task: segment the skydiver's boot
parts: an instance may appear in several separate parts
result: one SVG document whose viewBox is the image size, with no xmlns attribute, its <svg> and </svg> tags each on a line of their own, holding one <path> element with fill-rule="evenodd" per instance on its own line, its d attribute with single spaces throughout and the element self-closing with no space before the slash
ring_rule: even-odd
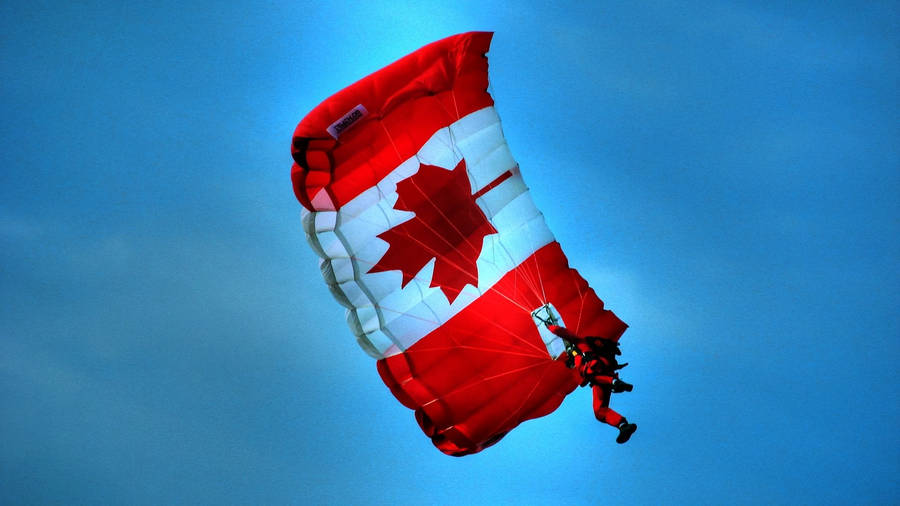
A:
<svg viewBox="0 0 900 506">
<path fill-rule="evenodd" d="M 617 378 L 613 380 L 611 387 L 612 387 L 612 393 L 631 392 L 633 389 L 633 385 L 620 380 Z"/>
<path fill-rule="evenodd" d="M 636 424 L 628 423 L 624 417 L 617 427 L 618 427 L 620 432 L 616 440 L 617 443 L 622 444 L 628 441 L 631 436 L 636 430 L 637 427 Z"/>
</svg>

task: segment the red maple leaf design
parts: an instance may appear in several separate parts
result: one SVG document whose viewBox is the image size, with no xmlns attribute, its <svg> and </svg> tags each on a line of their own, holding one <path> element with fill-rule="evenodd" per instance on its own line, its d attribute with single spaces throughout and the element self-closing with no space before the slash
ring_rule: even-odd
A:
<svg viewBox="0 0 900 506">
<path fill-rule="evenodd" d="M 437 166 L 421 164 L 417 173 L 399 182 L 397 186 L 398 199 L 393 208 L 415 213 L 414 217 L 378 235 L 390 244 L 388 250 L 368 273 L 398 270 L 402 272 L 402 288 L 432 259 L 436 259 L 430 286 L 440 288 L 451 304 L 467 284 L 478 285 L 477 260 L 482 250 L 484 237 L 497 232 L 476 203 L 476 195 L 472 195 L 464 159 L 452 171 Z"/>
</svg>

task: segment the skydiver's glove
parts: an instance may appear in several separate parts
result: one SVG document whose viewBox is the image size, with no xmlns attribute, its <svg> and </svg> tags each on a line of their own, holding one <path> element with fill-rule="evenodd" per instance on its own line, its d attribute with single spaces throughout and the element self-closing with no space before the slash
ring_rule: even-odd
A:
<svg viewBox="0 0 900 506">
<path fill-rule="evenodd" d="M 629 363 L 624 363 L 615 365 L 613 369 L 615 370 L 619 370 L 629 365 Z"/>
<path fill-rule="evenodd" d="M 620 380 L 617 378 L 613 381 L 612 385 L 612 392 L 617 393 L 625 392 L 629 392 L 633 390 L 633 385 Z"/>
</svg>

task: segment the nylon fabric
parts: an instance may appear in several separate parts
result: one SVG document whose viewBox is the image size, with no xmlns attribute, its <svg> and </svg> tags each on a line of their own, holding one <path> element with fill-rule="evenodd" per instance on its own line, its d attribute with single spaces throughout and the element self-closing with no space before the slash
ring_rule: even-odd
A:
<svg viewBox="0 0 900 506">
<path fill-rule="evenodd" d="M 487 59 L 492 33 L 471 32 L 436 41 L 336 93 L 313 110 L 297 125 L 292 144 L 292 182 L 295 195 L 303 206 L 302 227 L 314 252 L 320 257 L 320 271 L 335 299 L 347 309 L 347 324 L 365 352 L 374 357 L 382 380 L 401 403 L 414 411 L 419 426 L 441 452 L 457 456 L 475 453 L 497 442 L 521 422 L 551 413 L 581 381 L 574 371 L 565 367 L 562 342 L 532 317 L 532 310 L 552 306 L 571 331 L 618 340 L 627 326 L 609 310 L 567 260 L 533 200 L 505 140 L 488 88 Z"/>
<path fill-rule="evenodd" d="M 604 309 L 603 303 L 580 275 L 569 266 L 559 244 L 554 242 L 540 249 L 536 254 L 508 273 L 490 290 L 460 313 L 403 353 L 378 361 L 378 371 L 397 399 L 416 412 L 416 418 L 422 429 L 443 452 L 455 455 L 463 455 L 483 450 L 486 441 L 496 442 L 521 422 L 548 414 L 557 408 L 562 401 L 582 380 L 577 372 L 565 366 L 564 356 L 550 357 L 529 313 L 519 310 L 518 306 L 539 307 L 544 299 L 520 282 L 522 277 L 531 277 L 535 265 L 543 265 L 547 300 L 552 300 L 562 319 L 586 335 L 600 335 L 617 340 L 628 327 L 610 311 Z"/>
</svg>

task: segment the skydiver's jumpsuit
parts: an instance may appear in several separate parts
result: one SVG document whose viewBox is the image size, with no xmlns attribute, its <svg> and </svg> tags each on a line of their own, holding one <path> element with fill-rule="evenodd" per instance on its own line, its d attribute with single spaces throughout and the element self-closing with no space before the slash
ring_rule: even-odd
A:
<svg viewBox="0 0 900 506">
<path fill-rule="evenodd" d="M 579 372 L 584 380 L 582 386 L 588 384 L 592 385 L 593 401 L 593 409 L 597 420 L 617 427 L 625 418 L 609 407 L 613 380 L 619 376 L 616 370 L 618 365 L 615 356 L 616 342 L 598 337 L 591 337 L 587 338 L 576 335 L 564 327 L 551 325 L 547 328 L 556 335 L 574 345 L 580 354 L 575 356 L 575 367 Z"/>
</svg>

